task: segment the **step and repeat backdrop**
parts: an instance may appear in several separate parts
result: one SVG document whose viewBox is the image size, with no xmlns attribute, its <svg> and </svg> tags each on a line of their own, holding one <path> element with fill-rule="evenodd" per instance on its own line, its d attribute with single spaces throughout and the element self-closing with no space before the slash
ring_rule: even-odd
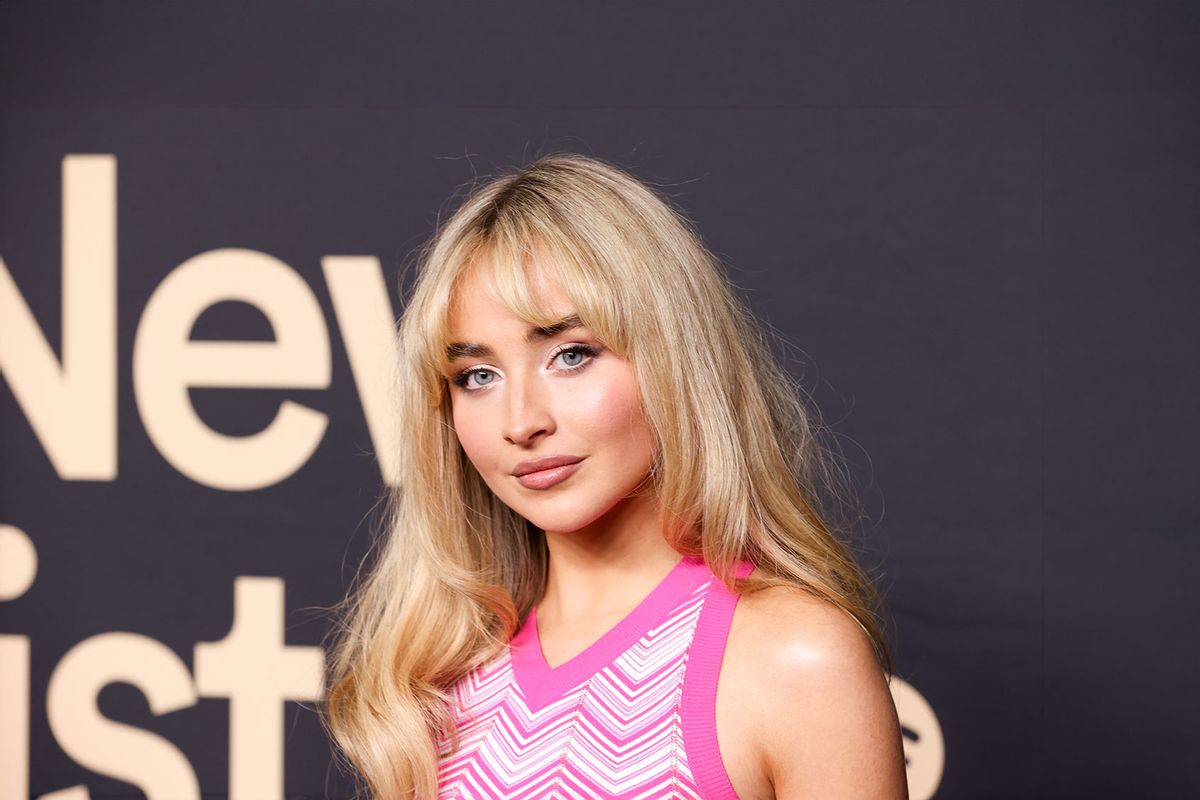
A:
<svg viewBox="0 0 1200 800">
<path fill-rule="evenodd" d="M 2 4 L 0 11 L 0 799 L 349 797 L 352 790 L 317 719 L 331 613 L 365 557 L 393 466 L 385 456 L 394 430 L 386 387 L 406 262 L 476 179 L 551 151 L 579 151 L 611 160 L 658 187 L 692 217 L 821 414 L 858 488 L 863 521 L 848 534 L 882 591 L 912 798 L 1179 796 L 1197 788 L 1194 612 L 1199 598 L 1185 571 L 1195 556 L 1195 314 L 1200 117 L 1186 42 L 1200 30 L 1197 14 L 1162 3 L 1089 12 L 1056 4 L 904 4 L 858 10 L 834 2 L 703 14 L 682 5 L 622 14 L 545 5 L 525 20 L 492 9 L 402 10 L 379 4 L 270 3 L 202 9 L 144 3 Z"/>
</svg>

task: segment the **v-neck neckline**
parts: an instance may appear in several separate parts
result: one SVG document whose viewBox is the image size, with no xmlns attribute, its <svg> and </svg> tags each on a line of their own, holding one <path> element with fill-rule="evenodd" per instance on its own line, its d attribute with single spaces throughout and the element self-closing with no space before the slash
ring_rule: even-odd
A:
<svg viewBox="0 0 1200 800">
<path fill-rule="evenodd" d="M 635 644 L 658 618 L 672 609 L 685 597 L 712 575 L 707 565 L 700 557 L 684 556 L 632 610 L 582 651 L 556 667 L 550 667 L 544 656 L 537 628 L 536 606 L 530 611 L 521 627 L 511 640 L 510 648 L 514 677 L 532 711 L 540 709 L 589 677 Z"/>
</svg>

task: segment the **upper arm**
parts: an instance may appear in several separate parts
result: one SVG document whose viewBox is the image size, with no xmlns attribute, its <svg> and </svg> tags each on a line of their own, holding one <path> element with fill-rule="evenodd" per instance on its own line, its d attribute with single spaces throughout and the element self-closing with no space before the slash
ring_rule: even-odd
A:
<svg viewBox="0 0 1200 800">
<path fill-rule="evenodd" d="M 849 615 L 828 603 L 797 591 L 766 589 L 754 627 L 762 656 L 760 663 L 763 703 L 757 703 L 764 752 L 777 800 L 862 798 L 904 800 L 908 797 L 901 731 L 885 674 L 879 666 L 866 634 Z"/>
</svg>

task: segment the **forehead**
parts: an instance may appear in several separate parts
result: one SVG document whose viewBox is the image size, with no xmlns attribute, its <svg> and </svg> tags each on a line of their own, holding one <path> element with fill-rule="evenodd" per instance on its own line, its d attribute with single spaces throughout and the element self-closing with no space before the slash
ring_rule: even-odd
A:
<svg viewBox="0 0 1200 800">
<path fill-rule="evenodd" d="M 492 330 L 496 324 L 510 324 L 515 327 L 528 328 L 529 323 L 511 310 L 501 298 L 495 284 L 495 275 L 489 261 L 485 258 L 475 261 L 466 268 L 455 284 L 451 294 L 447 318 L 447 328 L 451 338 L 460 338 L 471 331 Z M 539 311 L 548 316 L 558 319 L 574 313 L 573 303 L 559 287 L 544 265 L 535 260 L 526 268 L 527 282 Z"/>
</svg>

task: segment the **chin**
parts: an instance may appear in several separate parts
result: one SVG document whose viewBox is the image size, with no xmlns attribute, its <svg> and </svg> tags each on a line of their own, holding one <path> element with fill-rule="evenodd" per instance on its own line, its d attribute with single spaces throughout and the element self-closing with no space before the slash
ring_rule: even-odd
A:
<svg viewBox="0 0 1200 800">
<path fill-rule="evenodd" d="M 531 513 L 520 515 L 540 530 L 562 533 L 571 533 L 581 529 L 588 525 L 594 518 L 583 517 L 577 514 L 564 514 L 560 515 Z"/>
<path fill-rule="evenodd" d="M 517 513 L 541 530 L 568 533 L 578 530 L 590 524 L 603 515 L 607 509 L 602 507 L 590 509 L 576 499 L 565 497 L 540 501 L 526 501 L 508 505 Z"/>
</svg>

